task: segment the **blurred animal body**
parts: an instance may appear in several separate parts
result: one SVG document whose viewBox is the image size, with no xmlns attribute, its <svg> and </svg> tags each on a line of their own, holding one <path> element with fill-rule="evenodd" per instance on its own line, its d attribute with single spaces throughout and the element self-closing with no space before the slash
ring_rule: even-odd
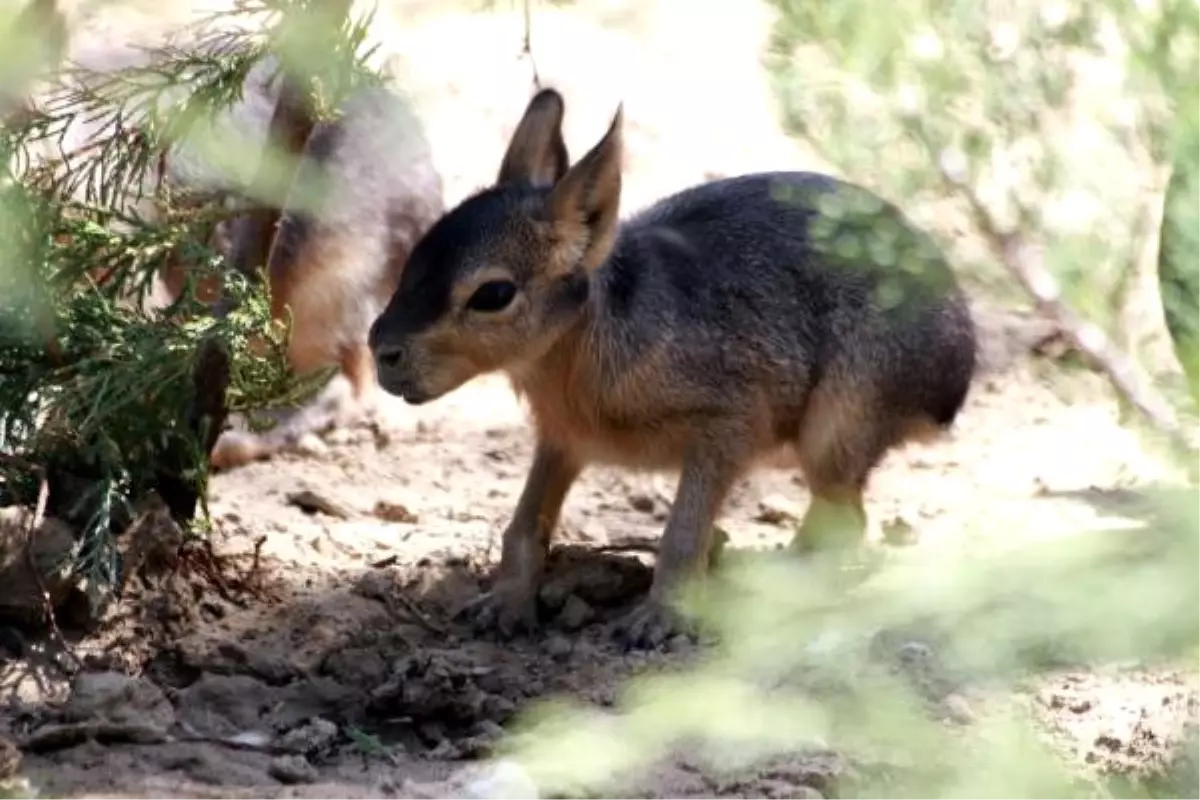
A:
<svg viewBox="0 0 1200 800">
<path fill-rule="evenodd" d="M 146 177 L 145 191 L 126 205 L 128 211 L 152 222 L 159 217 L 150 184 L 161 181 L 202 195 L 224 197 L 232 217 L 216 227 L 213 241 L 232 269 L 266 268 L 273 313 L 278 320 L 290 314 L 292 327 L 287 358 L 297 374 L 337 365 L 346 385 L 332 385 L 321 400 L 262 435 L 229 431 L 215 444 L 212 465 L 223 469 L 268 456 L 317 427 L 346 422 L 369 409 L 378 384 L 366 340 L 369 327 L 395 289 L 409 249 L 444 210 L 442 181 L 434 166 L 430 145 L 409 99 L 392 88 L 366 87 L 349 97 L 332 120 L 309 125 L 312 133 L 299 141 L 298 164 L 266 247 L 243 249 L 262 252 L 254 263 L 241 264 L 237 246 L 257 235 L 246 195 L 271 129 L 282 89 L 273 56 L 258 62 L 246 77 L 241 100 L 173 145 Z M 74 61 L 89 80 L 100 80 L 123 69 L 147 65 L 153 56 L 148 50 L 112 45 L 75 53 Z M 69 124 L 60 142 L 44 142 L 35 156 L 44 164 L 85 149 L 106 132 L 90 117 L 82 114 Z M 143 307 L 163 309 L 176 300 L 192 277 L 186 267 L 175 261 L 164 265 L 150 295 L 142 300 Z M 197 298 L 212 303 L 221 296 L 219 281 L 208 279 L 195 285 Z"/>
<path fill-rule="evenodd" d="M 377 387 L 375 367 L 366 341 L 370 326 L 396 289 L 408 255 L 418 239 L 444 210 L 441 179 L 433 165 L 431 151 L 420 124 L 407 101 L 388 88 L 370 88 L 349 98 L 336 121 L 316 124 L 302 152 L 293 187 L 284 206 L 266 264 L 274 317 L 281 318 L 290 311 L 292 324 L 288 355 L 293 371 L 304 373 L 337 364 L 348 383 L 350 406 L 341 408 L 342 419 L 321 419 L 320 403 L 261 436 L 230 432 L 218 441 L 211 458 L 215 467 L 228 467 L 268 455 L 314 428 L 333 422 L 349 422 L 343 412 L 368 412 Z M 235 222 L 230 237 L 237 242 L 240 227 L 255 223 L 245 216 Z"/>
</svg>

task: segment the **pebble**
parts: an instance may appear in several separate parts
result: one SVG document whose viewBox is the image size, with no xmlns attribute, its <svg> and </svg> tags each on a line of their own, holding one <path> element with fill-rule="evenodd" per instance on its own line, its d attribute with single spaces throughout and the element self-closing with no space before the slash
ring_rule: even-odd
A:
<svg viewBox="0 0 1200 800">
<path fill-rule="evenodd" d="M 631 508 L 639 512 L 648 514 L 655 512 L 656 504 L 654 498 L 646 494 L 640 493 L 635 493 L 627 497 Z"/>
<path fill-rule="evenodd" d="M 557 618 L 558 624 L 565 629 L 571 631 L 580 629 L 594 618 L 595 612 L 589 604 L 577 595 L 572 594 L 566 600 Z"/>
<path fill-rule="evenodd" d="M 292 752 L 307 755 L 320 751 L 330 745 L 339 733 L 336 724 L 317 716 L 307 723 L 291 730 L 284 734 L 279 741 L 280 746 Z"/>
<path fill-rule="evenodd" d="M 545 648 L 548 655 L 555 661 L 564 661 L 569 658 L 573 650 L 573 645 L 570 639 L 564 636 L 557 635 L 549 638 L 545 643 Z"/>
<path fill-rule="evenodd" d="M 463 785 L 460 797 L 469 798 L 477 798 L 481 800 L 500 800 L 504 798 L 525 798 L 529 800 L 538 800 L 539 794 L 536 786 L 525 770 L 514 762 L 502 760 L 486 766 L 467 779 Z"/>
<path fill-rule="evenodd" d="M 316 768 L 302 755 L 283 755 L 274 759 L 268 768 L 268 775 L 285 784 L 298 784 L 315 782 L 318 776 Z"/>
<path fill-rule="evenodd" d="M 294 445 L 294 450 L 301 455 L 312 458 L 318 458 L 327 455 L 330 450 L 329 446 L 318 436 L 314 433 L 309 432 L 303 435 Z"/>
</svg>

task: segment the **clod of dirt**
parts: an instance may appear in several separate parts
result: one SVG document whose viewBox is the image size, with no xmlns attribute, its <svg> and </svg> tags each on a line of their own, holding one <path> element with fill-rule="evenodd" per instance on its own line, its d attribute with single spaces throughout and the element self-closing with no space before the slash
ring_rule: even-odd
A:
<svg viewBox="0 0 1200 800">
<path fill-rule="evenodd" d="M 595 611 L 588 603 L 576 595 L 571 595 L 566 601 L 557 617 L 557 624 L 566 630 L 571 631 L 580 629 L 595 617 Z"/>
<path fill-rule="evenodd" d="M 5 781 L 18 773 L 22 762 L 22 753 L 16 744 L 6 737 L 0 735 L 0 781 Z"/>
<path fill-rule="evenodd" d="M 80 673 L 73 682 L 71 696 L 59 712 L 59 719 L 64 722 L 105 722 L 118 725 L 133 724 L 166 732 L 175 723 L 175 710 L 160 688 L 145 678 L 136 678 L 114 672 Z"/>
<path fill-rule="evenodd" d="M 293 447 L 293 450 L 299 454 L 311 458 L 320 458 L 329 454 L 330 448 L 328 444 L 317 435 L 315 433 L 309 432 L 300 437 Z"/>
<path fill-rule="evenodd" d="M 119 538 L 117 544 L 121 559 L 123 577 L 127 580 L 147 567 L 152 571 L 169 571 L 175 567 L 184 539 L 183 532 L 172 516 L 165 502 L 156 493 L 151 493 L 139 503 L 135 519 Z"/>
<path fill-rule="evenodd" d="M 226 737 L 262 727 L 262 716 L 270 712 L 276 701 L 276 692 L 260 681 L 245 675 L 220 675 L 206 674 L 179 695 L 179 720 L 196 732 L 209 736 Z"/>
<path fill-rule="evenodd" d="M 331 748 L 338 734 L 338 727 L 330 721 L 317 717 L 305 724 L 289 731 L 277 740 L 279 747 L 297 754 L 308 756 L 320 755 Z"/>
<path fill-rule="evenodd" d="M 272 760 L 268 768 L 268 774 L 282 783 L 291 785 L 316 782 L 318 776 L 318 772 L 305 756 L 295 754 L 279 756 Z"/>
<path fill-rule="evenodd" d="M 780 495 L 770 495 L 760 500 L 758 506 L 757 521 L 774 525 L 782 525 L 798 522 L 803 516 L 803 509 L 797 504 Z"/>
<path fill-rule="evenodd" d="M 168 735 L 159 727 L 134 722 L 116 723 L 100 720 L 91 720 L 82 722 L 43 725 L 32 733 L 23 743 L 23 748 L 29 753 L 43 753 L 72 748 L 91 742 L 109 745 L 122 744 L 156 744 L 168 741 Z"/>
<path fill-rule="evenodd" d="M 407 524 L 415 524 L 419 522 L 419 516 L 403 504 L 380 500 L 375 505 L 373 509 L 373 515 L 383 521 Z"/>
<path fill-rule="evenodd" d="M 68 569 L 71 560 L 70 555 L 76 541 L 74 528 L 57 519 L 46 516 L 35 531 L 28 533 L 34 512 L 19 505 L 0 509 L 0 585 L 5 589 L 0 594 L 0 618 L 9 619 L 21 625 L 38 625 L 43 617 L 44 603 L 42 593 L 43 586 L 52 605 L 57 606 L 65 600 L 75 583 Z M 36 572 L 31 569 L 31 560 Z"/>
<path fill-rule="evenodd" d="M 894 546 L 910 546 L 916 544 L 918 539 L 915 528 L 906 520 L 901 517 L 896 517 L 883 523 L 881 527 L 883 543 Z"/>
<path fill-rule="evenodd" d="M 592 549 L 573 545 L 564 545 L 554 549 L 548 558 L 547 577 L 539 592 L 539 599 L 549 610 L 558 611 L 563 609 L 573 595 L 593 608 L 600 608 L 627 605 L 648 591 L 652 578 L 652 569 L 634 557 L 606 553 L 598 554 Z"/>
<path fill-rule="evenodd" d="M 843 784 L 853 779 L 853 769 L 846 759 L 832 751 L 804 749 L 742 764 L 734 749 L 732 764 L 723 762 L 731 755 L 726 752 L 701 755 L 694 752 L 683 754 L 680 759 L 690 772 L 705 776 L 710 788 L 704 796 L 731 797 L 807 798 L 837 797 L 843 795 Z"/>
<path fill-rule="evenodd" d="M 648 514 L 654 513 L 656 506 L 655 498 L 648 494 L 638 492 L 630 495 L 628 499 L 631 508 L 637 511 Z"/>
<path fill-rule="evenodd" d="M 308 488 L 286 494 L 287 502 L 310 514 L 320 513 L 344 520 L 349 519 L 354 515 L 352 510 L 341 504 Z"/>
<path fill-rule="evenodd" d="M 564 636 L 556 635 L 547 639 L 544 646 L 546 652 L 553 660 L 561 662 L 569 659 L 572 653 L 574 648 L 570 639 Z"/>
<path fill-rule="evenodd" d="M 221 674 L 241 674 L 260 679 L 271 685 L 283 685 L 295 679 L 302 672 L 299 667 L 282 654 L 250 649 L 235 641 L 219 640 L 206 640 L 181 641 L 175 648 L 179 666 L 191 670 Z"/>
<path fill-rule="evenodd" d="M 443 652 L 424 653 L 403 658 L 397 664 L 389 680 L 372 692 L 367 711 L 373 717 L 389 720 L 403 720 L 428 745 L 437 747 L 444 739 L 478 735 L 480 721 L 503 723 L 512 716 L 522 687 L 497 672 L 503 665 L 492 666 L 478 663 L 469 652 L 448 650 Z"/>
<path fill-rule="evenodd" d="M 952 672 L 939 653 L 935 643 L 908 631 L 886 629 L 876 632 L 869 646 L 872 657 L 889 668 L 893 673 L 903 676 L 919 696 L 926 701 L 939 716 L 964 721 L 974 715 L 964 710 L 966 701 L 961 692 L 961 679 Z M 957 698 L 950 701 L 950 707 L 945 706 L 948 698 Z"/>
</svg>

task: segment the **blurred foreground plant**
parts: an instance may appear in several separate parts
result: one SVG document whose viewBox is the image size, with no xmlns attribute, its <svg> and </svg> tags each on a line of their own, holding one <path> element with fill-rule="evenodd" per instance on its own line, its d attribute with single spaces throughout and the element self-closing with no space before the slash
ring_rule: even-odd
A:
<svg viewBox="0 0 1200 800">
<path fill-rule="evenodd" d="M 1029 715 L 1004 697 L 1016 685 L 1054 668 L 1129 663 L 1194 669 L 1200 641 L 1200 546 L 1196 492 L 1187 488 L 1109 499 L 1142 524 L 1069 536 L 999 553 L 910 551 L 914 557 L 894 554 L 847 581 L 848 564 L 818 558 L 799 564 L 778 553 L 735 558 L 719 581 L 691 599 L 691 610 L 718 638 L 719 644 L 697 665 L 634 679 L 612 711 L 555 701 L 529 714 L 505 754 L 523 768 L 543 796 L 613 796 L 630 786 L 638 771 L 681 750 L 710 770 L 739 770 L 765 758 L 833 749 L 850 765 L 835 787 L 838 797 L 996 797 L 1193 796 L 1194 753 L 1161 774 L 1134 776 L 1106 790 L 1103 776 L 1081 776 L 1081 766 L 1064 763 L 1041 740 Z M 975 690 L 991 690 L 992 698 L 968 724 L 949 725 L 928 707 L 918 680 L 910 682 L 881 645 L 889 634 L 919 652 L 930 639 L 938 660 Z"/>
</svg>

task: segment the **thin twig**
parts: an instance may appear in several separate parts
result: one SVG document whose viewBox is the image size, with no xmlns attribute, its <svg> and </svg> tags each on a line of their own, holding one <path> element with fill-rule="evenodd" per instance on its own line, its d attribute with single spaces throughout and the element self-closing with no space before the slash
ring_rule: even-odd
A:
<svg viewBox="0 0 1200 800">
<path fill-rule="evenodd" d="M 443 636 L 447 633 L 446 629 L 429 619 L 416 605 L 411 599 L 401 594 L 389 595 L 385 600 L 385 604 L 394 615 L 396 611 L 394 604 L 398 603 L 403 606 L 409 617 L 427 631 L 436 635 Z"/>
<path fill-rule="evenodd" d="M 542 85 L 532 48 L 532 35 L 531 6 L 532 0 L 523 0 L 524 31 L 523 42 L 521 57 L 528 57 L 531 67 L 533 84 L 535 90 L 540 90 Z"/>
<path fill-rule="evenodd" d="M 657 555 L 659 551 L 658 544 L 652 541 L 636 540 L 628 540 L 609 543 L 597 546 L 594 550 L 599 553 L 641 553 Z"/>
</svg>

